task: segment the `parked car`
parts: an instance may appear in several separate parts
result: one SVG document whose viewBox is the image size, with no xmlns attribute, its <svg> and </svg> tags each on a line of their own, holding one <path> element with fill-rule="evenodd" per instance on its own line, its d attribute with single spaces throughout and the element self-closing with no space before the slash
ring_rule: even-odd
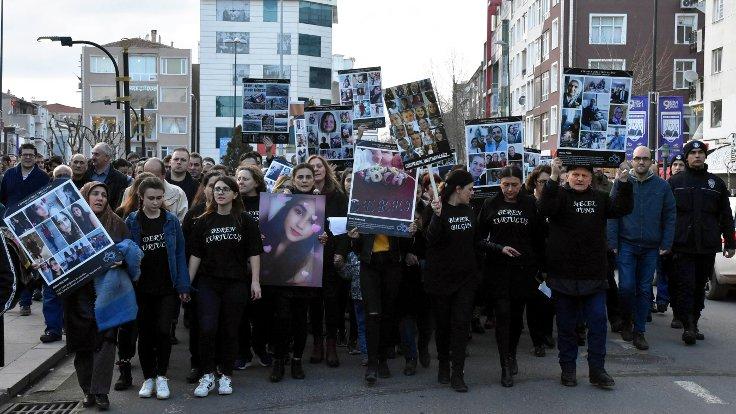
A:
<svg viewBox="0 0 736 414">
<path fill-rule="evenodd" d="M 712 275 L 706 284 L 705 291 L 706 297 L 711 300 L 720 300 L 725 298 L 731 290 L 736 290 L 736 258 L 728 259 L 721 254 L 717 254 Z M 736 197 L 730 197 L 730 203 L 732 212 L 736 211 Z"/>
</svg>

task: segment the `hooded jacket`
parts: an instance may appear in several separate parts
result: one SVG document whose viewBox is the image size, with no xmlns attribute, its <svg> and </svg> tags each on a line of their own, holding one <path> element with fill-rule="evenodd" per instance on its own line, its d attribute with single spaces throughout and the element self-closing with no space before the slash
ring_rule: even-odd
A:
<svg viewBox="0 0 736 414">
<path fill-rule="evenodd" d="M 609 220 L 607 228 L 608 246 L 612 249 L 619 249 L 619 243 L 624 242 L 644 248 L 656 248 L 662 250 L 671 250 L 674 234 L 676 213 L 675 202 L 671 189 L 666 181 L 650 172 L 644 180 L 639 180 L 632 176 L 630 180 L 633 186 L 633 211 L 624 217 Z"/>
</svg>

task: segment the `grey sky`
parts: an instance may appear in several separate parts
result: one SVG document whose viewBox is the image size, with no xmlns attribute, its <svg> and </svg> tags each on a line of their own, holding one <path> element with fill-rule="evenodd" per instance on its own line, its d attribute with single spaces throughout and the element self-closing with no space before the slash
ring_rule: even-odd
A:
<svg viewBox="0 0 736 414">
<path fill-rule="evenodd" d="M 44 35 L 70 35 L 75 38 L 107 43 L 125 37 L 142 37 L 156 28 L 164 43 L 192 49 L 196 64 L 199 32 L 199 0 L 133 0 L 127 1 L 105 0 L 24 0 L 20 1 L 5 1 L 5 24 L 3 89 L 26 99 L 38 99 L 80 106 L 77 82 L 81 45 L 71 49 L 47 42 L 39 43 L 34 39 Z M 356 67 L 383 66 L 385 87 L 429 77 L 433 71 L 441 83 L 449 83 L 446 62 L 454 53 L 465 77 L 469 76 L 481 63 L 486 25 L 486 0 L 458 0 L 451 2 L 444 0 L 338 0 L 339 22 L 334 28 L 333 53 L 356 58 Z"/>
</svg>

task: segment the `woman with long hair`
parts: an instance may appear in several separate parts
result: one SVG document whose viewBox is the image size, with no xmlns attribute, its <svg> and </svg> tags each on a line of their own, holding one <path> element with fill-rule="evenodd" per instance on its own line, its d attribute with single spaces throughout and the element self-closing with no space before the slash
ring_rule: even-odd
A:
<svg viewBox="0 0 736 414">
<path fill-rule="evenodd" d="M 67 335 L 67 352 L 75 352 L 74 363 L 79 384 L 85 395 L 83 405 L 88 408 L 96 404 L 100 410 L 107 410 L 110 404 L 108 397 L 114 369 L 117 328 L 97 329 L 100 322 L 96 318 L 96 298 L 101 294 L 96 287 L 97 277 L 94 284 L 91 280 L 63 298 L 64 315 Z M 124 222 L 113 212 L 109 204 L 106 184 L 94 181 L 84 185 L 81 190 L 82 195 L 90 206 L 97 219 L 109 234 L 113 241 L 117 243 L 130 237 Z M 52 264 L 52 269 L 59 265 Z"/>
<path fill-rule="evenodd" d="M 93 213 L 85 211 L 81 205 L 77 204 L 73 204 L 70 209 L 71 215 L 75 222 L 79 227 L 83 234 L 87 234 L 94 230 L 98 225 L 94 216 Z"/>
<path fill-rule="evenodd" d="M 213 188 L 217 180 L 222 177 L 222 173 L 217 170 L 211 170 L 204 173 L 198 190 L 191 208 L 189 209 L 182 222 L 182 228 L 185 239 L 185 251 L 187 259 L 190 255 L 189 249 L 192 243 L 193 228 L 197 218 L 203 214 L 206 208 L 207 204 L 213 202 Z M 198 303 L 196 291 L 190 292 L 190 301 L 183 304 L 184 312 L 184 319 L 189 321 L 189 337 L 190 371 L 186 378 L 187 382 L 191 384 L 197 383 L 201 376 L 199 357 L 199 325 L 197 315 L 197 307 Z M 196 288 L 200 277 L 196 276 L 191 281 L 191 286 Z"/>
<path fill-rule="evenodd" d="M 230 177 L 223 176 L 216 180 L 213 189 L 213 200 L 207 204 L 205 211 L 195 222 L 190 239 L 189 277 L 191 281 L 199 272 L 197 314 L 199 325 L 199 338 L 200 368 L 203 374 L 193 395 L 205 398 L 215 387 L 216 358 L 215 353 L 218 344 L 221 349 L 220 366 L 222 374 L 218 380 L 218 394 L 223 395 L 232 394 L 231 377 L 237 352 L 238 326 L 248 299 L 256 300 L 261 298 L 260 275 L 260 255 L 262 248 L 260 233 L 257 226 L 244 211 L 237 182 Z"/>
<path fill-rule="evenodd" d="M 73 244 L 84 236 L 67 212 L 62 211 L 55 216 L 52 219 L 61 234 L 65 240 L 69 244 Z"/>
<path fill-rule="evenodd" d="M 475 215 L 469 202 L 473 194 L 473 176 L 465 170 L 454 170 L 449 173 L 439 198 L 435 197 L 430 205 L 434 212 L 425 231 L 427 244 L 426 250 L 427 270 L 424 275 L 425 291 L 429 294 L 435 319 L 436 329 L 435 338 L 439 361 L 438 382 L 442 384 L 450 383 L 453 389 L 459 392 L 467 392 L 468 388 L 464 381 L 464 366 L 466 350 L 476 291 L 479 281 L 476 269 L 475 241 L 477 236 Z M 450 371 L 450 360 L 452 360 L 452 371 Z"/>
<path fill-rule="evenodd" d="M 149 172 L 142 172 L 137 174 L 131 185 L 131 188 L 126 199 L 122 201 L 121 205 L 115 211 L 119 217 L 124 219 L 132 212 L 139 210 L 140 199 L 137 194 L 140 183 L 145 179 L 151 177 L 155 177 L 155 175 Z"/>
<path fill-rule="evenodd" d="M 239 345 L 238 354 L 235 363 L 235 369 L 243 370 L 252 364 L 253 356 L 252 347 L 262 366 L 270 366 L 272 362 L 266 348 L 271 327 L 272 313 L 268 291 L 266 291 L 260 300 L 250 304 L 244 310 L 238 329 Z M 259 217 L 260 193 L 267 191 L 264 175 L 260 169 L 254 165 L 240 166 L 236 171 L 236 177 L 242 202 L 246 213 L 258 224 Z M 261 264 L 262 274 L 266 267 Z"/>
<path fill-rule="evenodd" d="M 310 305 L 310 320 L 312 325 L 314 341 L 313 353 L 310 359 L 310 363 L 320 363 L 326 355 L 327 365 L 331 367 L 337 367 L 340 363 L 337 353 L 338 338 L 341 345 L 346 345 L 344 315 L 347 302 L 343 297 L 347 298 L 350 287 L 350 283 L 337 275 L 336 268 L 343 266 L 347 251 L 348 241 L 345 235 L 332 237 L 330 230 L 326 228 L 327 238 L 323 258 L 323 277 L 322 298 L 315 298 Z M 321 194 L 326 196 L 325 207 L 325 213 L 327 220 L 331 217 L 345 217 L 347 213 L 347 198 L 341 188 L 334 171 L 329 165 L 326 159 L 317 155 L 313 155 L 308 158 L 308 164 L 314 168 L 314 186 Z M 326 341 L 323 342 L 322 332 L 323 314 L 326 327 Z"/>
<path fill-rule="evenodd" d="M 502 169 L 499 174 L 501 191 L 494 197 L 485 201 L 479 216 L 479 233 L 483 241 L 482 245 L 487 252 L 485 265 L 486 277 L 489 282 L 491 294 L 494 299 L 494 311 L 496 318 L 496 338 L 502 370 L 501 382 L 504 387 L 513 387 L 513 377 L 518 371 L 516 356 L 517 347 L 521 332 L 522 319 L 526 302 L 536 291 L 538 285 L 537 278 L 544 245 L 544 235 L 542 225 L 542 218 L 537 212 L 535 199 L 522 192 L 522 172 L 517 166 L 510 166 Z"/>
<path fill-rule="evenodd" d="M 157 399 L 167 399 L 170 394 L 167 375 L 171 350 L 171 321 L 177 313 L 180 301 L 187 302 L 189 298 L 190 283 L 186 263 L 183 233 L 177 217 L 163 208 L 163 200 L 165 189 L 163 182 L 157 177 L 147 177 L 140 182 L 136 196 L 141 200 L 139 210 L 131 213 L 125 221 L 133 239 L 145 253 L 141 266 L 141 275 L 136 285 L 136 292 L 138 307 L 137 321 L 139 334 L 138 341 L 138 351 L 144 378 L 139 394 L 140 398 L 149 398 L 155 393 Z"/>
<path fill-rule="evenodd" d="M 292 353 L 291 364 L 291 376 L 295 379 L 301 379 L 305 378 L 302 362 L 302 358 L 307 338 L 307 313 L 310 300 L 318 295 L 317 289 L 297 286 L 277 286 L 268 288 L 273 296 L 274 316 L 274 347 L 275 353 L 270 381 L 278 382 L 283 379 L 285 370 L 284 365 L 290 349 Z M 292 236 L 296 243 L 291 241 L 282 243 L 285 238 L 284 225 L 286 217 L 276 220 L 271 220 L 275 223 L 274 228 L 264 229 L 265 240 L 271 240 L 280 243 L 275 247 L 276 251 L 281 250 L 280 258 L 287 249 L 298 250 L 306 248 L 319 235 L 300 232 Z M 308 164 L 299 164 L 292 169 L 293 194 L 314 194 L 314 168 Z M 279 275 L 283 274 L 285 279 L 293 279 L 299 269 L 278 265 L 269 257 L 268 271 Z M 292 213 L 293 205 L 288 209 L 282 209 L 284 215 Z M 311 215 L 304 214 L 300 217 L 312 219 Z M 297 241 L 306 235 L 309 240 Z M 323 226 L 324 222 L 315 223 L 315 225 Z M 274 266 L 279 266 L 278 270 L 274 272 Z M 288 346 L 293 339 L 293 345 Z"/>
</svg>

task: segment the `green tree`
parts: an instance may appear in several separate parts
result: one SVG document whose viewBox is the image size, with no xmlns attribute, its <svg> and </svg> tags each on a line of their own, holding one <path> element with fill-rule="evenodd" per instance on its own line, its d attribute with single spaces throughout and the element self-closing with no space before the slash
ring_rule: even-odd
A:
<svg viewBox="0 0 736 414">
<path fill-rule="evenodd" d="M 221 162 L 229 169 L 232 174 L 239 165 L 241 155 L 248 152 L 253 151 L 253 147 L 249 144 L 245 143 L 242 136 L 242 126 L 238 125 L 235 129 L 232 138 L 229 143 L 225 154 Z"/>
</svg>

